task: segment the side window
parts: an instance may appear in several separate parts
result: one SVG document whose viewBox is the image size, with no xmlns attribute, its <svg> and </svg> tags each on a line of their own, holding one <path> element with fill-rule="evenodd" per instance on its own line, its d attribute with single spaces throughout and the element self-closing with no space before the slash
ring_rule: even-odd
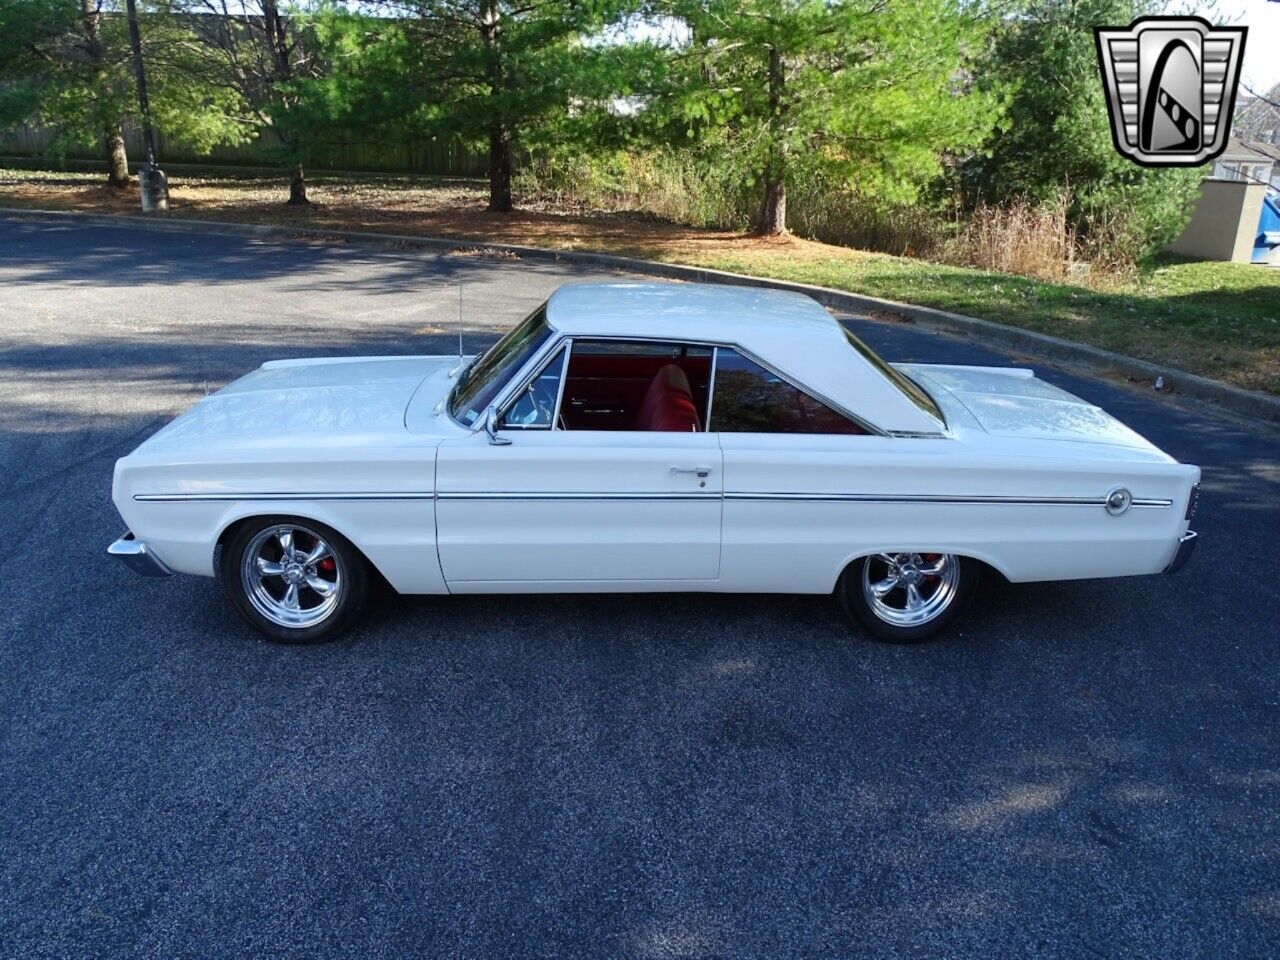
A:
<svg viewBox="0 0 1280 960">
<path fill-rule="evenodd" d="M 656 341 L 574 340 L 567 367 L 558 426 L 568 430 L 675 432 L 703 432 L 711 371 L 712 348 L 698 345 Z"/>
<path fill-rule="evenodd" d="M 502 426 L 517 429 L 551 429 L 555 417 L 561 379 L 565 361 L 566 349 L 562 348 L 539 372 L 508 408 L 502 419 Z"/>
<path fill-rule="evenodd" d="M 717 352 L 709 423 L 708 429 L 719 432 L 742 432 L 862 435 L 869 431 L 731 348 L 720 348 Z"/>
</svg>

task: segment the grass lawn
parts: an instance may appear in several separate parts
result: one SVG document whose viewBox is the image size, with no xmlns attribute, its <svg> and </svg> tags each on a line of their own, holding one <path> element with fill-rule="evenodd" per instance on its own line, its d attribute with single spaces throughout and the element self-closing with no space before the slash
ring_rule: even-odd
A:
<svg viewBox="0 0 1280 960">
<path fill-rule="evenodd" d="M 171 171 L 171 216 L 456 237 L 570 249 L 590 249 L 821 285 L 966 314 L 1039 331 L 1173 366 L 1245 387 L 1280 394 L 1280 269 L 1222 263 L 1165 261 L 1126 285 L 1099 287 L 1049 282 L 858 251 L 798 239 L 766 240 L 737 234 L 688 228 L 636 214 L 530 206 L 507 216 L 484 211 L 485 184 L 475 181 L 431 178 L 317 177 L 309 184 L 312 206 L 300 209 L 283 206 L 287 191 L 280 179 L 197 172 L 187 175 Z M 57 173 L 0 169 L 0 206 L 126 213 L 139 212 L 136 192 L 106 189 L 100 173 Z"/>
</svg>

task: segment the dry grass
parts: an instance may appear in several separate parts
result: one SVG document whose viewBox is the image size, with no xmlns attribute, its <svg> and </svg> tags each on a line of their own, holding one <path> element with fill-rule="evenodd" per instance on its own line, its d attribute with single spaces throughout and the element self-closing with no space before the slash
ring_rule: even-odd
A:
<svg viewBox="0 0 1280 960">
<path fill-rule="evenodd" d="M 1022 200 L 1003 207 L 978 206 L 953 245 L 956 261 L 985 270 L 1051 279 L 1061 279 L 1072 275 L 1077 264 L 1078 240 L 1068 221 L 1065 201 L 1034 207 Z"/>
<path fill-rule="evenodd" d="M 1041 235 L 1058 236 L 1054 223 L 1038 225 L 1031 215 L 992 216 L 975 226 L 971 244 L 977 269 L 867 252 L 795 238 L 765 239 L 734 232 L 688 228 L 642 213 L 562 208 L 554 196 L 533 200 L 517 213 L 502 215 L 485 212 L 485 184 L 474 181 L 406 178 L 317 178 L 309 189 L 315 204 L 301 208 L 286 207 L 287 186 L 275 179 L 213 175 L 171 177 L 171 217 L 436 236 L 567 249 L 597 250 L 810 283 L 954 311 L 1057 335 L 1182 368 L 1250 388 L 1280 393 L 1280 270 L 1223 263 L 1174 263 L 1100 287 L 1071 281 L 1069 249 Z M 115 192 L 102 185 L 100 175 L 0 170 L 0 206 L 135 214 L 140 211 L 136 191 Z M 1039 279 L 1002 272 L 1015 269 L 1056 279 Z"/>
</svg>

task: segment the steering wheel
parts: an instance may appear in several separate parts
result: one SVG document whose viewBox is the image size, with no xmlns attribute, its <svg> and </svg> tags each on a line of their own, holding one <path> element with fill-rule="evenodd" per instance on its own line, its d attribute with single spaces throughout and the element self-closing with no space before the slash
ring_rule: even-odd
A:
<svg viewBox="0 0 1280 960">
<path fill-rule="evenodd" d="M 553 378 L 539 377 L 530 385 L 530 396 L 536 411 L 536 422 L 551 425 L 554 416 L 559 383 L 559 377 Z"/>
</svg>

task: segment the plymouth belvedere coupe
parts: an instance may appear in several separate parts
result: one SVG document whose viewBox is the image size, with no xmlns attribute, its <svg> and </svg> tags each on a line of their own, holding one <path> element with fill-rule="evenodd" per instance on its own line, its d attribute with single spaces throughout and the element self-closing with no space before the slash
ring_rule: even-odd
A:
<svg viewBox="0 0 1280 960">
<path fill-rule="evenodd" d="M 217 575 L 234 607 L 259 631 L 279 641 L 319 641 L 350 625 L 365 606 L 375 576 L 410 594 L 665 591 L 835 593 L 847 612 L 880 640 L 913 641 L 934 633 L 955 617 L 986 569 L 1017 582 L 1175 572 L 1186 561 L 1196 535 L 1188 530 L 1201 471 L 1179 463 L 1098 408 L 1019 369 L 885 363 L 813 300 L 795 293 L 710 285 L 613 283 L 566 285 L 480 357 L 374 357 L 272 361 L 201 401 L 116 463 L 113 498 L 130 531 L 108 551 L 142 573 Z"/>
</svg>

